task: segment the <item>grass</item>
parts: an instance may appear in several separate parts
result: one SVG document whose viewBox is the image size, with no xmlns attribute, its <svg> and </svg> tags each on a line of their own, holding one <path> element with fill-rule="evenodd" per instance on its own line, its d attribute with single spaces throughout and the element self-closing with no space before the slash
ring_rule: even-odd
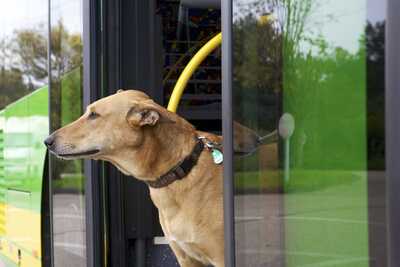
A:
<svg viewBox="0 0 400 267">
<path fill-rule="evenodd" d="M 80 192 L 84 192 L 85 185 L 84 184 L 85 179 L 84 178 L 82 174 L 76 174 L 73 173 L 69 174 L 63 174 L 62 178 L 60 179 L 56 179 L 52 181 L 53 185 L 54 190 L 70 190 Z"/>
<path fill-rule="evenodd" d="M 319 190 L 333 186 L 335 186 L 354 183 L 363 177 L 362 172 L 352 171 L 328 170 L 292 170 L 290 173 L 290 179 L 288 184 L 284 185 L 283 180 L 283 171 L 279 170 L 266 170 L 262 171 L 257 171 L 235 172 L 235 187 L 238 192 L 282 192 L 283 190 L 288 193 L 291 192 L 307 192 Z"/>
</svg>

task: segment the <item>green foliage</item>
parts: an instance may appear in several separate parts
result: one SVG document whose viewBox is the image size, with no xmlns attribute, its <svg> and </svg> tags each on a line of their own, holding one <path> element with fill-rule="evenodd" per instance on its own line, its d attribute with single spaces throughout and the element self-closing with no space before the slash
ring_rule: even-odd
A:
<svg viewBox="0 0 400 267">
<path fill-rule="evenodd" d="M 17 69 L 13 70 L 8 70 L 3 67 L 0 70 L 0 110 L 5 108 L 6 105 L 15 101 L 22 96 L 28 94 L 30 91 L 24 83 L 23 76 L 21 72 Z"/>
<path fill-rule="evenodd" d="M 362 173 L 343 171 L 332 171 L 310 170 L 295 170 L 289 174 L 295 178 L 285 189 L 286 194 L 294 192 L 299 193 L 304 193 L 323 190 L 328 188 L 340 186 L 348 186 L 354 183 L 363 181 L 364 177 Z M 235 172 L 235 190 L 239 193 L 254 193 L 277 192 L 282 192 L 282 182 L 281 178 L 283 175 L 282 171 L 278 170 L 263 170 L 259 171 Z"/>
<path fill-rule="evenodd" d="M 284 111 L 292 114 L 296 120 L 296 129 L 291 141 L 293 165 L 301 168 L 334 169 L 366 169 L 366 151 L 365 147 L 366 127 L 366 72 L 365 50 L 362 46 L 357 54 L 352 54 L 339 47 L 327 50 L 325 41 L 321 41 L 319 51 L 314 55 L 310 52 L 303 53 L 299 51 L 295 56 L 290 54 L 290 60 L 285 61 L 284 74 Z"/>
<path fill-rule="evenodd" d="M 12 35 L 3 37 L 0 41 L 0 109 L 29 93 L 47 84 L 48 82 L 48 61 L 47 32 L 44 25 L 33 25 L 35 26 L 14 31 Z M 52 80 L 55 84 L 59 83 L 63 75 L 80 66 L 82 61 L 82 51 L 83 47 L 80 33 L 69 33 L 65 28 L 61 20 L 51 29 L 51 66 Z"/>
<path fill-rule="evenodd" d="M 34 88 L 33 81 L 43 81 L 47 76 L 47 42 L 46 33 L 41 27 L 36 29 L 27 29 L 19 30 L 14 33 L 14 36 L 11 40 L 11 52 L 15 57 L 13 64 L 13 67 L 20 70 L 27 77 L 29 81 L 28 85 L 31 90 L 35 89 Z"/>
<path fill-rule="evenodd" d="M 380 23 L 366 26 L 366 36 L 359 36 L 359 49 L 355 52 L 350 52 L 340 47 L 334 47 L 324 38 L 315 34 L 308 25 L 309 18 L 318 7 L 320 1 L 276 0 L 258 1 L 248 5 L 240 5 L 233 24 L 234 94 L 234 118 L 263 135 L 277 128 L 277 122 L 282 112 L 290 112 L 296 118 L 296 130 L 292 140 L 293 164 L 300 167 L 321 168 L 366 168 L 364 157 L 367 153 L 364 142 L 368 142 L 369 158 L 376 161 L 384 157 L 384 93 L 384 25 Z M 272 10 L 276 18 L 268 23 L 260 23 L 259 15 Z M 368 126 L 368 140 L 364 140 L 366 135 Z"/>
</svg>

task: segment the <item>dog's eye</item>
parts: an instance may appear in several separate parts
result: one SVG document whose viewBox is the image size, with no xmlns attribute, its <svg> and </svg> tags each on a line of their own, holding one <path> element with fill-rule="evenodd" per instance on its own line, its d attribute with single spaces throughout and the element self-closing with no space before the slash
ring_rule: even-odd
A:
<svg viewBox="0 0 400 267">
<path fill-rule="evenodd" d="M 88 119 L 92 120 L 95 119 L 100 116 L 99 114 L 93 111 L 89 113 Z"/>
</svg>

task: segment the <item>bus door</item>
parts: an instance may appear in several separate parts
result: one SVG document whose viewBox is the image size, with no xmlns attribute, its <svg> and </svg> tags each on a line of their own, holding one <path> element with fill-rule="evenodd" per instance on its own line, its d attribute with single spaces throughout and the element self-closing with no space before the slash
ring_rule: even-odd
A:
<svg viewBox="0 0 400 267">
<path fill-rule="evenodd" d="M 102 76 L 104 95 L 115 93 L 119 89 L 141 89 L 157 102 L 166 107 L 178 78 L 189 61 L 204 44 L 221 31 L 221 19 L 219 1 L 168 1 L 164 0 L 136 1 L 121 0 L 117 5 L 106 0 L 104 11 L 105 28 L 103 32 L 104 58 Z M 150 199 L 147 185 L 130 177 L 126 177 L 109 164 L 105 164 L 105 178 L 106 216 L 108 227 L 107 239 L 109 250 L 108 258 L 112 266 L 177 266 L 175 258 L 163 236 L 158 220 L 158 214 Z M 206 58 L 194 73 L 186 86 L 184 94 L 180 102 L 177 113 L 195 125 L 197 129 L 221 134 L 221 52 L 218 48 Z"/>
<path fill-rule="evenodd" d="M 385 151 L 385 42 L 392 37 L 385 35 L 387 1 L 314 1 L 310 0 L 278 1 L 255 1 L 240 0 L 232 1 L 231 36 L 223 35 L 232 41 L 232 89 L 233 103 L 231 109 L 234 120 L 243 120 L 262 136 L 278 130 L 278 138 L 273 142 L 261 145 L 257 152 L 247 157 L 236 157 L 234 164 L 235 248 L 233 255 L 237 266 L 359 266 L 387 266 L 387 210 L 386 185 L 393 177 L 386 176 Z"/>
</svg>

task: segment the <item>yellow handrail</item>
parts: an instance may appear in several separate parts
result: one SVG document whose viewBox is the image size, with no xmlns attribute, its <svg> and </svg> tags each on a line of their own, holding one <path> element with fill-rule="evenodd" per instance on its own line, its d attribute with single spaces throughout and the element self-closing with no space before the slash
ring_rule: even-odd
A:
<svg viewBox="0 0 400 267">
<path fill-rule="evenodd" d="M 217 47 L 221 45 L 222 41 L 222 33 L 219 33 L 204 45 L 195 55 L 190 61 L 183 71 L 178 80 L 174 88 L 171 96 L 169 101 L 167 109 L 172 112 L 176 112 L 178 105 L 184 90 L 189 80 L 193 73 L 209 54 L 214 51 Z"/>
</svg>

